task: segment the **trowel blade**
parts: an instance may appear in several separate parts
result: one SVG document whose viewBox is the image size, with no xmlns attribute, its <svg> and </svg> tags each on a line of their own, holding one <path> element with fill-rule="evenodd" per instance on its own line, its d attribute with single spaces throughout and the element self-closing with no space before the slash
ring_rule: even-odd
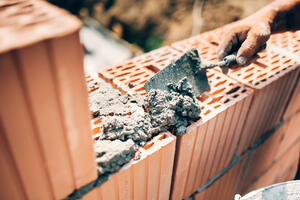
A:
<svg viewBox="0 0 300 200">
<path fill-rule="evenodd" d="M 144 86 L 146 93 L 152 89 L 159 89 L 169 91 L 168 84 L 176 84 L 185 77 L 191 85 L 195 96 L 198 96 L 210 88 L 207 77 L 205 69 L 201 69 L 200 65 L 201 61 L 198 52 L 196 48 L 192 48 L 192 49 L 183 54 L 181 57 L 174 62 L 169 64 L 169 65 L 160 71 L 146 82 Z"/>
</svg>

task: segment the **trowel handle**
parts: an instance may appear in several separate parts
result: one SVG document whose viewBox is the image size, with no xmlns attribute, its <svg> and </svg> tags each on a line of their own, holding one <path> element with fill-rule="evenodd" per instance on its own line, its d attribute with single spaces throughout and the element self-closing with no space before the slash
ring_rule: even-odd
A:
<svg viewBox="0 0 300 200">
<path fill-rule="evenodd" d="M 223 60 L 226 64 L 226 67 L 237 65 L 236 58 L 237 52 L 234 52 L 234 53 L 223 58 Z M 266 45 L 267 46 L 265 43 L 264 45 L 260 47 L 256 54 L 259 52 L 260 52 L 265 49 L 266 49 Z"/>
</svg>

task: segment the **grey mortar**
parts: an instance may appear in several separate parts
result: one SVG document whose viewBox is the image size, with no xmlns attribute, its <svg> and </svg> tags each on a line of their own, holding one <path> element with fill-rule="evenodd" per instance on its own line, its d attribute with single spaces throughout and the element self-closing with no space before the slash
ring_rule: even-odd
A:
<svg viewBox="0 0 300 200">
<path fill-rule="evenodd" d="M 187 126 L 189 126 L 191 121 L 195 121 L 199 119 L 200 111 L 200 106 L 192 93 L 191 85 L 184 79 L 175 84 L 168 84 L 169 91 L 156 90 L 152 90 L 144 97 L 136 95 L 132 96 L 124 95 L 114 88 L 100 79 L 98 81 L 99 88 L 89 94 L 90 108 L 94 114 L 102 117 L 101 128 L 101 133 L 98 140 L 94 144 L 97 157 L 96 160 L 98 167 L 99 173 L 103 174 L 115 172 L 132 159 L 138 145 L 143 145 L 154 136 L 162 132 L 171 131 L 177 135 L 182 135 L 187 132 Z"/>
<path fill-rule="evenodd" d="M 111 173 L 116 171 L 123 165 L 131 160 L 134 154 L 137 149 L 137 145 L 130 139 L 124 142 L 123 142 L 119 140 L 112 140 L 114 141 L 106 140 L 97 140 L 94 145 L 95 150 L 96 154 L 96 161 L 98 166 L 98 170 L 100 174 Z"/>
</svg>

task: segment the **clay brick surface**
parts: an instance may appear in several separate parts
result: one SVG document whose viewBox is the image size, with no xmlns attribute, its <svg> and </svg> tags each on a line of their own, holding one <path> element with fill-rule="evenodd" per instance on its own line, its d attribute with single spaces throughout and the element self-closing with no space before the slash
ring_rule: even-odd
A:
<svg viewBox="0 0 300 200">
<path fill-rule="evenodd" d="M 196 195 L 195 195 L 194 199 L 197 200 L 217 199 L 228 200 L 232 200 L 234 196 L 236 193 L 236 189 L 238 185 L 241 173 L 242 173 L 242 167 L 245 162 L 245 159 L 243 159 L 238 162 L 222 176 L 216 181 L 211 185 L 203 191 Z"/>
<path fill-rule="evenodd" d="M 189 128 L 189 133 L 183 136 L 178 138 L 177 147 L 177 153 L 172 194 L 173 199 L 179 199 L 183 197 L 187 197 L 199 187 L 212 177 L 230 162 L 236 149 L 237 144 L 240 138 L 244 120 L 246 116 L 251 102 L 252 90 L 227 77 L 223 74 L 214 70 L 207 70 L 207 74 L 211 89 L 205 94 L 198 98 L 202 107 L 201 120 L 193 125 Z M 113 85 L 117 88 L 129 93 L 134 92 L 129 88 L 127 80 L 132 76 L 131 72 L 146 70 L 143 64 L 138 63 L 131 66 L 129 70 L 126 68 L 134 62 L 130 61 L 116 67 L 111 67 L 100 71 L 99 75 L 107 80 L 111 80 Z M 150 72 L 137 74 L 135 78 L 141 78 L 147 76 L 145 80 L 141 82 L 137 82 L 135 87 L 142 89 L 135 92 L 145 94 L 143 84 L 160 69 L 156 66 L 157 58 L 151 60 L 151 64 L 158 70 Z M 161 52 L 165 51 L 176 52 L 174 58 L 182 53 L 169 47 L 164 48 L 156 52 Z M 124 68 L 130 72 L 120 72 Z M 216 156 L 215 160 L 211 159 Z M 125 82 L 118 82 L 120 80 Z"/>
<path fill-rule="evenodd" d="M 297 85 L 296 85 L 287 108 L 283 117 L 284 120 L 288 120 L 291 117 L 296 113 L 300 111 L 300 72 L 297 79 Z"/>
<path fill-rule="evenodd" d="M 175 168 L 174 178 L 172 190 L 172 199 L 187 198 L 199 187 L 205 183 L 229 164 L 236 150 L 238 141 L 242 135 L 242 131 L 243 123 L 250 105 L 252 95 L 252 91 L 246 88 L 234 81 L 227 78 L 222 73 L 210 71 L 208 75 L 211 86 L 209 93 L 212 96 L 203 101 L 204 97 L 200 98 L 203 110 L 201 116 L 201 120 L 191 125 L 188 130 L 188 134 L 178 137 L 177 146 Z"/>
<path fill-rule="evenodd" d="M 288 51 L 289 52 L 298 56 L 300 56 L 300 31 L 287 31 L 287 32 L 275 34 L 271 35 L 269 43 L 273 45 L 281 48 Z"/>
<path fill-rule="evenodd" d="M 78 19 L 65 11 L 46 2 L 29 0 L 23 1 L 17 0 L 15 1 L 4 1 L 0 2 L 1 12 L 1 28 L 0 32 L 1 38 L 0 53 L 0 85 L 1 100 L 0 104 L 1 114 L 1 137 L 5 143 L 1 151 L 1 157 L 6 164 L 1 165 L 1 177 L 6 180 L 1 188 L 0 199 L 63 199 L 74 190 L 90 182 L 96 178 L 96 167 L 90 130 L 88 104 L 83 71 L 82 48 L 79 41 L 78 33 L 81 23 Z M 17 198 L 20 194 L 22 198 Z"/>
<path fill-rule="evenodd" d="M 148 53 L 134 58 L 120 65 L 115 66 L 106 68 L 102 70 L 100 70 L 99 75 L 100 77 L 109 82 L 116 88 L 118 88 L 121 92 L 130 94 L 137 93 L 142 95 L 146 94 L 143 86 L 146 81 L 157 72 L 168 64 L 173 61 L 180 56 L 179 52 L 167 46 L 156 50 L 152 51 Z"/>
<path fill-rule="evenodd" d="M 251 191 L 277 183 L 292 180 L 294 179 L 297 170 L 299 159 L 299 147 L 300 143 L 299 142 L 291 146 L 291 147 L 284 155 L 277 160 L 275 162 L 270 168 L 253 183 L 246 189 L 240 192 L 243 194 L 246 194 Z"/>
<path fill-rule="evenodd" d="M 76 189 L 96 179 L 96 169 L 95 158 L 90 131 L 90 121 L 88 105 L 88 100 L 84 76 L 83 69 L 83 61 L 82 48 L 79 42 L 79 36 L 77 32 L 70 35 L 48 41 L 50 58 L 52 58 L 52 65 L 54 74 L 54 78 L 56 85 L 58 94 L 58 98 L 61 108 L 61 113 L 64 119 L 67 143 L 70 153 L 75 181 Z"/>
<path fill-rule="evenodd" d="M 259 53 L 259 58 L 249 66 L 232 70 L 226 76 L 220 73 L 220 69 L 207 70 L 209 82 L 211 86 L 211 90 L 199 97 L 202 108 L 201 120 L 189 127 L 189 131 L 186 135 L 178 137 L 175 164 L 174 179 L 172 189 L 172 199 L 177 199 L 186 198 L 198 188 L 211 178 L 218 172 L 228 165 L 234 154 L 240 155 L 269 130 L 276 126 L 283 116 L 286 109 L 291 110 L 287 105 L 289 101 L 296 102 L 297 96 L 291 96 L 294 87 L 297 82 L 299 72 L 298 61 L 295 57 L 282 54 L 275 49 L 270 48 L 275 44 L 271 44 L 269 48 Z M 99 73 L 100 76 L 110 82 L 117 88 L 127 93 L 132 93 L 136 92 L 143 95 L 145 94 L 143 85 L 146 81 L 163 67 L 156 63 L 159 57 L 152 56 L 149 61 L 145 59 L 152 53 L 150 52 L 147 56 L 143 56 L 145 64 L 152 63 L 146 66 L 143 62 L 133 60 L 115 67 L 107 68 Z M 213 62 L 217 61 L 216 51 L 222 29 L 218 29 L 173 44 L 157 51 L 158 52 L 167 51 L 170 58 L 166 61 L 172 61 L 180 55 L 193 47 L 197 48 L 202 59 Z M 275 138 L 267 142 L 278 145 L 280 138 L 277 134 Z M 267 150 L 267 154 L 275 154 L 273 150 Z M 242 94 L 241 90 L 247 93 L 242 97 L 236 94 Z M 254 90 L 254 94 L 252 99 L 252 92 L 247 86 Z M 233 91 L 232 95 L 227 93 L 229 90 Z M 259 171 L 263 171 L 263 167 L 258 167 Z M 230 96 L 230 101 L 225 99 Z M 297 103 L 294 103 L 295 107 L 297 107 Z M 121 69 L 126 72 L 120 72 Z M 261 147 L 262 150 L 267 147 Z M 239 90 L 235 91 L 238 86 Z"/>
<path fill-rule="evenodd" d="M 277 159 L 283 155 L 288 149 L 292 148 L 292 146 L 296 143 L 294 142 L 300 141 L 300 130 L 299 132 L 300 126 L 300 112 L 299 112 L 292 117 L 292 118 L 287 121 L 283 122 L 285 123 L 285 129 L 281 139 L 279 148 L 277 150 L 276 155 L 276 159 Z M 300 152 L 300 149 L 299 150 Z"/>
<path fill-rule="evenodd" d="M 255 90 L 253 100 L 244 130 L 245 137 L 242 138 L 238 152 L 238 156 L 243 152 L 252 144 L 256 141 L 268 130 L 274 127 L 279 121 L 282 118 L 293 90 L 294 85 L 296 84 L 299 71 L 299 60 L 297 57 L 284 54 L 274 48 L 272 43 L 267 49 L 259 53 L 259 58 L 247 67 L 242 67 L 229 71 L 228 76 L 236 80 L 242 84 L 249 86 Z M 211 62 L 216 62 L 217 60 L 216 52 L 218 44 L 221 39 L 221 33 L 224 27 L 172 44 L 171 46 L 177 50 L 185 51 L 195 46 L 199 51 L 201 57 Z M 214 69 L 220 71 L 219 67 Z M 294 103 L 296 108 L 297 108 L 298 104 Z M 294 42 L 298 41 L 293 37 Z"/>
<path fill-rule="evenodd" d="M 239 190 L 243 191 L 252 183 L 262 174 L 269 169 L 271 165 L 275 162 L 275 157 L 280 146 L 280 144 L 287 127 L 287 124 L 284 124 L 262 143 L 255 149 L 248 153 L 247 157 L 247 162 L 245 166 L 244 167 L 245 171 L 243 172 L 243 176 L 240 184 L 239 185 Z"/>
<path fill-rule="evenodd" d="M 26 98 L 26 94 L 23 83 L 12 53 L 0 54 L 0 83 L 1 101 L 0 105 L 1 113 L 1 136 L 5 138 L 6 144 L 5 152 L 0 152 L 3 154 L 10 153 L 3 158 L 5 162 L 9 163 L 11 168 L 8 172 L 16 174 L 4 175 L 0 175 L 7 178 L 9 176 L 16 177 L 18 178 L 16 182 L 22 183 L 21 189 L 26 197 L 32 199 L 52 199 L 54 196 L 46 169 L 41 147 L 37 133 L 32 120 L 32 112 L 28 106 L 28 101 Z M 9 196 L 9 194 L 5 193 L 10 191 L 8 190 L 1 192 L 1 197 Z M 8 160 L 13 158 L 14 163 Z M 5 172 L 1 170 L 1 174 Z M 35 189 L 39 187 L 39 191 Z"/>
<path fill-rule="evenodd" d="M 81 26 L 81 22 L 76 17 L 71 15 L 66 11 L 55 6 L 51 4 L 46 1 L 36 0 L 16 0 L 12 1 L 0 1 L 1 12 L 0 19 L 1 23 L 0 38 L 2 38 L 0 48 L 0 53 L 6 52 L 15 49 L 24 47 L 48 39 L 64 36 L 79 30 Z"/>
<path fill-rule="evenodd" d="M 96 193 L 94 190 L 98 191 L 98 199 L 122 200 L 123 199 L 160 199 L 165 200 L 169 199 L 172 173 L 175 151 L 176 137 L 168 133 L 162 133 L 156 136 L 143 147 L 138 149 L 136 154 L 140 154 L 140 159 L 136 160 L 132 160 L 121 168 L 118 172 L 112 174 L 108 181 L 98 188 L 95 189 L 87 194 L 93 196 L 89 193 Z"/>
</svg>

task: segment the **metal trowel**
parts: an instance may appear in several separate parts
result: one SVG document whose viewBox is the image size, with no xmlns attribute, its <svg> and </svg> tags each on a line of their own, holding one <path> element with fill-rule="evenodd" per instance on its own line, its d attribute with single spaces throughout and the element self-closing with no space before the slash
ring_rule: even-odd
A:
<svg viewBox="0 0 300 200">
<path fill-rule="evenodd" d="M 212 63 L 201 61 L 200 57 L 196 48 L 192 48 L 192 49 L 183 54 L 183 55 L 174 62 L 171 63 L 166 67 L 160 71 L 146 82 L 144 86 L 147 93 L 152 89 L 157 89 L 169 91 L 168 85 L 177 83 L 185 77 L 191 85 L 193 90 L 193 92 L 196 96 L 200 96 L 204 92 L 211 88 L 210 87 L 206 73 L 206 69 L 213 68 L 219 66 L 223 72 L 231 66 L 237 65 L 236 60 L 236 53 L 231 55 L 226 56 L 222 61 L 216 63 Z M 259 51 L 263 50 L 267 46 L 263 46 Z"/>
</svg>

